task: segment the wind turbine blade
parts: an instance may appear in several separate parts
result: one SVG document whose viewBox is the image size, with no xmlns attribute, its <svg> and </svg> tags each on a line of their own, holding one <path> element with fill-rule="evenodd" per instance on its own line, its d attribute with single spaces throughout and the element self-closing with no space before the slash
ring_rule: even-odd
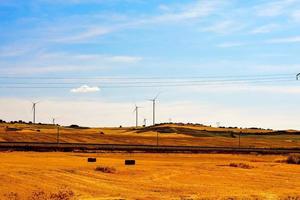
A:
<svg viewBox="0 0 300 200">
<path fill-rule="evenodd" d="M 154 99 L 155 100 L 160 96 L 161 92 L 159 92 Z"/>
</svg>

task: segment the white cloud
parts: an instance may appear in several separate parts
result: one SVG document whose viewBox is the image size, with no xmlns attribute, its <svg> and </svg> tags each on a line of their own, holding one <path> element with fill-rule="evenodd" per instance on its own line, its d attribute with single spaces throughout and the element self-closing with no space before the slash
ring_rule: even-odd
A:
<svg viewBox="0 0 300 200">
<path fill-rule="evenodd" d="M 90 61 L 97 62 L 101 63 L 102 62 L 130 64 L 131 63 L 137 63 L 143 60 L 143 57 L 124 55 L 115 55 L 95 54 L 81 54 L 77 53 L 61 52 L 50 53 L 52 52 L 49 53 L 44 53 L 39 55 L 39 57 L 43 60 L 66 60 L 70 61 L 74 60 L 79 61 L 86 61 L 84 62 Z"/>
<path fill-rule="evenodd" d="M 268 33 L 273 31 L 279 28 L 279 25 L 277 24 L 268 24 L 263 26 L 257 27 L 250 32 L 253 34 Z"/>
<path fill-rule="evenodd" d="M 190 20 L 195 20 L 207 16 L 211 14 L 219 7 L 225 3 L 213 0 L 201 0 L 194 3 L 189 4 L 171 5 L 163 5 L 164 10 L 165 12 L 161 14 L 157 14 L 153 16 L 142 16 L 128 19 L 124 22 L 120 23 L 112 23 L 106 26 L 102 26 L 99 24 L 99 20 L 88 22 L 87 26 L 81 27 L 81 31 L 74 31 L 72 30 L 68 33 L 64 33 L 63 36 L 59 35 L 54 36 L 51 40 L 56 42 L 69 43 L 77 43 L 89 41 L 98 37 L 121 30 L 130 28 L 134 28 L 143 25 L 178 22 Z M 74 23 L 71 26 L 74 30 Z M 66 27 L 61 28 L 65 30 Z M 67 26 L 71 25 L 66 25 Z"/>
<path fill-rule="evenodd" d="M 168 11 L 168 12 L 165 13 L 152 18 L 150 18 L 145 21 L 152 22 L 165 22 L 180 21 L 184 20 L 195 19 L 209 15 L 215 11 L 217 7 L 219 7 L 222 3 L 212 0 L 209 1 L 206 0 L 202 1 L 198 1 L 194 3 L 187 5 L 183 5 L 179 7 L 181 8 L 176 10 L 178 11 L 169 12 L 169 11 L 174 9 L 169 6 L 165 5 L 163 6 L 164 10 Z"/>
<path fill-rule="evenodd" d="M 97 71 L 103 69 L 123 67 L 131 67 L 143 60 L 143 58 L 138 56 L 120 55 L 89 54 L 85 54 L 65 52 L 42 52 L 33 56 L 22 59 L 17 63 L 13 62 L 5 62 L 5 60 L 0 61 L 0 69 L 0 73 L 7 74 L 26 74 L 39 73 L 68 72 L 82 72 Z M 22 65 L 18 64 L 22 62 Z"/>
<path fill-rule="evenodd" d="M 219 44 L 218 43 L 217 47 L 226 48 L 237 47 L 247 45 L 246 43 L 242 42 L 227 42 Z"/>
<path fill-rule="evenodd" d="M 221 21 L 214 24 L 201 29 L 201 31 L 210 32 L 221 34 L 225 34 L 235 32 L 241 30 L 243 27 L 244 26 L 240 24 L 235 21 L 231 20 L 224 20 L 226 21 Z"/>
<path fill-rule="evenodd" d="M 86 40 L 87 39 L 95 38 L 101 36 L 108 34 L 114 31 L 117 28 L 109 27 L 90 27 L 85 30 L 77 33 L 72 33 L 71 35 L 55 38 L 52 40 L 56 42 L 72 43 L 81 42 Z"/>
<path fill-rule="evenodd" d="M 107 57 L 106 59 L 112 62 L 127 63 L 136 63 L 141 61 L 142 59 L 141 57 L 125 56 L 110 56 L 112 57 Z"/>
<path fill-rule="evenodd" d="M 96 86 L 95 87 L 91 87 L 87 85 L 82 85 L 84 86 L 81 86 L 77 88 L 71 89 L 71 92 L 74 93 L 92 93 L 100 91 L 100 88 Z"/>
<path fill-rule="evenodd" d="M 275 1 L 272 1 L 262 5 L 256 7 L 256 14 L 259 16 L 273 17 L 288 13 L 290 8 L 295 5 L 297 5 L 299 4 L 299 0 L 279 0 Z"/>
<path fill-rule="evenodd" d="M 294 11 L 291 15 L 291 18 L 296 22 L 300 22 L 300 10 L 296 10 L 298 11 Z"/>
<path fill-rule="evenodd" d="M 296 36 L 292 37 L 278 38 L 271 39 L 266 41 L 266 43 L 278 44 L 283 43 L 299 43 L 300 41 L 300 36 Z"/>
</svg>

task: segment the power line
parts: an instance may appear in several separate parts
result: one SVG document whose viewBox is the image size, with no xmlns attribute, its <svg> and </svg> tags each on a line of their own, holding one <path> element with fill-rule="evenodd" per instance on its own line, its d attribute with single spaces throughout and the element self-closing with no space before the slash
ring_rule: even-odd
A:
<svg viewBox="0 0 300 200">
<path fill-rule="evenodd" d="M 276 80 L 278 81 L 271 80 L 273 81 L 267 80 L 263 80 L 259 81 L 253 81 L 233 82 L 221 82 L 193 83 L 181 83 L 175 84 L 177 83 L 159 84 L 155 84 L 145 85 L 147 84 L 141 85 L 125 85 L 127 84 L 119 85 L 104 85 L 98 86 L 101 88 L 147 88 L 168 87 L 174 87 L 195 86 L 220 86 L 229 85 L 240 84 L 238 85 L 245 84 L 250 84 L 267 83 L 271 83 L 296 82 L 293 80 Z M 74 87 L 68 86 L 30 86 L 26 85 L 22 86 L 17 86 L 11 85 L 13 86 L 8 86 L 2 85 L 0 88 L 15 89 L 71 89 L 75 87 L 73 86 Z"/>
<path fill-rule="evenodd" d="M 205 79 L 200 80 L 196 80 L 176 79 L 171 81 L 167 80 L 163 81 L 125 81 L 119 82 L 121 81 L 115 82 L 116 81 L 104 82 L 5 82 L 1 81 L 0 83 L 3 84 L 26 85 L 24 84 L 31 85 L 72 85 L 77 84 L 75 85 L 81 84 L 79 85 L 88 84 L 101 84 L 99 85 L 108 84 L 158 84 L 179 83 L 196 83 L 217 82 L 233 82 L 254 81 L 264 81 L 268 80 L 272 81 L 272 80 L 276 81 L 285 80 L 291 80 L 290 78 L 284 77 L 268 77 L 266 78 L 249 78 L 229 79 L 209 79 L 205 80 Z"/>
<path fill-rule="evenodd" d="M 121 80 L 128 79 L 128 80 L 132 79 L 137 80 L 158 79 L 201 79 L 205 78 L 209 79 L 214 78 L 231 78 L 260 77 L 268 77 L 289 76 L 293 76 L 294 78 L 294 74 L 260 74 L 258 75 L 220 75 L 200 76 L 162 76 L 164 77 L 159 76 L 155 76 L 149 77 L 150 76 L 144 77 L 136 77 L 132 76 L 124 77 L 107 77 L 103 76 L 95 77 L 48 77 L 38 76 L 34 77 L 22 76 L 0 76 L 0 79 L 20 79 L 27 80 L 25 79 L 33 80 L 35 79 L 40 80 L 38 79 L 45 80 Z"/>
<path fill-rule="evenodd" d="M 81 85 L 87 85 L 92 84 L 101 88 L 140 88 L 163 87 L 173 87 L 196 86 L 218 86 L 240 84 L 258 84 L 277 83 L 290 82 L 295 81 L 294 77 L 289 74 L 267 74 L 265 75 L 252 75 L 230 76 L 209 76 L 187 77 L 145 77 L 132 79 L 132 77 L 116 77 L 112 79 L 101 79 L 93 77 L 83 78 L 80 80 L 88 80 L 90 81 L 73 82 L 79 78 L 75 78 L 71 79 L 66 77 L 60 77 L 58 81 L 54 81 L 53 77 L 49 78 L 45 77 L 8 77 L 4 76 L 0 77 L 0 88 L 23 89 L 71 89 L 75 87 L 79 87 Z M 14 78 L 17 80 L 10 80 Z"/>
</svg>

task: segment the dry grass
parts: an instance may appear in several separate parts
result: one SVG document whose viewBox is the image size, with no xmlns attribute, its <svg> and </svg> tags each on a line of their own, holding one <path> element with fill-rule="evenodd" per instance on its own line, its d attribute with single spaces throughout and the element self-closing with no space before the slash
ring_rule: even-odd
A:
<svg viewBox="0 0 300 200">
<path fill-rule="evenodd" d="M 263 155 L 261 156 L 249 155 L 205 154 L 145 154 L 105 153 L 63 153 L 57 152 L 47 153 L 25 152 L 0 152 L 1 163 L 0 168 L 0 200 L 30 200 L 26 197 L 44 200 L 64 198 L 75 198 L 87 200 L 106 199 L 149 199 L 153 200 L 166 199 L 210 199 L 291 199 L 300 195 L 299 165 L 290 165 L 286 163 L 278 163 L 274 160 L 286 158 L 282 156 Z M 95 170 L 98 165 L 91 164 L 86 162 L 87 157 L 95 157 L 101 160 L 100 172 Z M 228 167 L 229 163 L 234 163 L 241 168 L 240 162 L 255 168 L 249 170 L 232 167 Z M 123 162 L 127 159 L 133 159 L 138 161 L 138 165 L 131 167 L 126 167 Z M 106 173 L 102 172 L 107 170 L 108 165 L 118 170 L 115 174 Z M 63 187 L 69 188 L 71 192 L 59 193 L 57 189 Z"/>
</svg>

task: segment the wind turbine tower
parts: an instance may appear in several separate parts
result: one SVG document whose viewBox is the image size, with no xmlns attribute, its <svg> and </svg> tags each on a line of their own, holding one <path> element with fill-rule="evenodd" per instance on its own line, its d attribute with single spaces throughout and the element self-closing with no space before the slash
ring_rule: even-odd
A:
<svg viewBox="0 0 300 200">
<path fill-rule="evenodd" d="M 153 109 L 152 107 L 153 111 L 153 125 L 155 125 L 156 110 L 156 101 L 158 97 L 160 94 L 161 93 L 157 94 L 157 96 L 155 98 L 151 99 L 148 100 L 152 102 L 152 103 Z"/>
<path fill-rule="evenodd" d="M 134 111 L 136 115 L 136 127 L 138 127 L 138 111 L 140 107 L 139 108 L 136 104 L 135 107 Z"/>
<path fill-rule="evenodd" d="M 33 117 L 33 124 L 35 124 L 36 120 L 36 105 L 40 102 L 32 102 L 33 107 L 32 105 Z"/>
</svg>

